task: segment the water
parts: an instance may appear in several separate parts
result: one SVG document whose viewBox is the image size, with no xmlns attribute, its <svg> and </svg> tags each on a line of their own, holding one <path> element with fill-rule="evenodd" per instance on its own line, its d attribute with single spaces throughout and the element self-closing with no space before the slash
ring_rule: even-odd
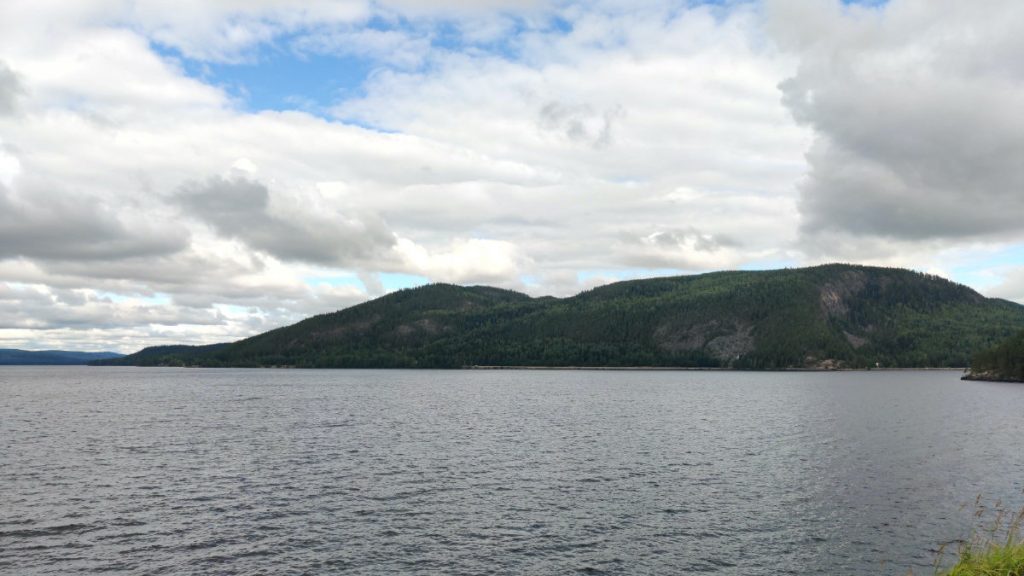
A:
<svg viewBox="0 0 1024 576">
<path fill-rule="evenodd" d="M 956 372 L 780 373 L 538 371 L 310 371 L 11 367 L 0 371 L 0 573 L 269 574 L 802 574 L 929 574 L 939 545 L 969 535 L 975 496 L 1019 507 L 1024 477 L 1024 385 L 960 382 Z"/>
</svg>

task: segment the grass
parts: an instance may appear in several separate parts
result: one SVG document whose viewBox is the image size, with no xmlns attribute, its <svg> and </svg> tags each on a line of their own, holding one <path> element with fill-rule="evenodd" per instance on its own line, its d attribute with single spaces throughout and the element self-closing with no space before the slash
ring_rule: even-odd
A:
<svg viewBox="0 0 1024 576">
<path fill-rule="evenodd" d="M 953 567 L 943 572 L 935 572 L 944 576 L 1024 576 L 1024 539 L 1019 531 L 1024 520 L 1024 508 L 1019 511 L 1009 516 L 1000 511 L 990 528 L 979 533 L 960 548 L 958 561 Z M 980 506 L 977 515 L 982 515 Z"/>
<path fill-rule="evenodd" d="M 973 547 L 961 552 L 959 561 L 956 565 L 944 574 L 948 576 L 1024 576 L 1024 543 L 1019 542 L 1008 544 L 991 544 L 977 551 Z"/>
</svg>

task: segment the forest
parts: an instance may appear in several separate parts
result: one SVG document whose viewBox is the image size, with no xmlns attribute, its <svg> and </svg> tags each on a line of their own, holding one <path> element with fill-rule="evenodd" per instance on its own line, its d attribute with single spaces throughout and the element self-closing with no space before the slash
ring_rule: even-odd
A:
<svg viewBox="0 0 1024 576">
<path fill-rule="evenodd" d="M 983 350 L 975 354 L 971 361 L 970 370 L 964 379 L 1024 382 L 1024 330 L 995 346 Z"/>
<path fill-rule="evenodd" d="M 149 348 L 121 359 L 100 361 L 95 364 L 165 366 L 347 368 L 459 368 L 481 366 L 616 367 L 707 367 L 745 369 L 935 367 L 966 367 L 975 352 L 988 348 L 1024 329 L 1024 306 L 1003 300 L 986 298 L 967 287 L 935 276 L 902 269 L 832 264 L 814 267 L 763 271 L 737 271 L 626 281 L 595 288 L 567 298 L 534 297 L 501 288 L 436 284 L 398 291 L 343 310 L 323 314 L 233 343 L 196 347 L 184 346 Z"/>
</svg>

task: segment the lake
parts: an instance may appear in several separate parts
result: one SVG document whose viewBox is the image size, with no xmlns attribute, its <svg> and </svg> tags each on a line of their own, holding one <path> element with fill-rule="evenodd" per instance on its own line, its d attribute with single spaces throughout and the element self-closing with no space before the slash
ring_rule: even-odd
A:
<svg viewBox="0 0 1024 576">
<path fill-rule="evenodd" d="M 1013 509 L 1024 504 L 1024 385 L 959 381 L 958 371 L 794 373 L 615 371 L 368 371 L 232 370 L 59 367 L 2 367 L 0 376 L 0 572 L 12 574 L 128 573 L 163 574 L 690 574 L 768 575 L 789 574 L 929 574 L 940 546 L 968 536 L 975 525 L 975 499 Z"/>
</svg>

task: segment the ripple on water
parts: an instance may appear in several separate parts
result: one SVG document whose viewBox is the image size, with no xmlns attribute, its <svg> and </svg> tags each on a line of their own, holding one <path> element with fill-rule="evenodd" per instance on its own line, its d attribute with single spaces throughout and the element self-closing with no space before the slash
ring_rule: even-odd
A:
<svg viewBox="0 0 1024 576">
<path fill-rule="evenodd" d="M 697 573 L 744 575 L 813 574 L 875 575 L 882 564 L 896 574 L 931 564 L 942 542 L 955 542 L 970 530 L 975 494 L 1020 506 L 1024 460 L 1013 433 L 1024 425 L 1024 387 L 960 383 L 952 372 L 797 374 L 630 372 L 561 372 L 271 371 L 81 368 L 0 369 L 0 476 L 4 511 L 0 516 L 0 571 L 22 575 L 80 572 L 176 574 L 327 573 L 382 574 L 664 574 Z"/>
</svg>

